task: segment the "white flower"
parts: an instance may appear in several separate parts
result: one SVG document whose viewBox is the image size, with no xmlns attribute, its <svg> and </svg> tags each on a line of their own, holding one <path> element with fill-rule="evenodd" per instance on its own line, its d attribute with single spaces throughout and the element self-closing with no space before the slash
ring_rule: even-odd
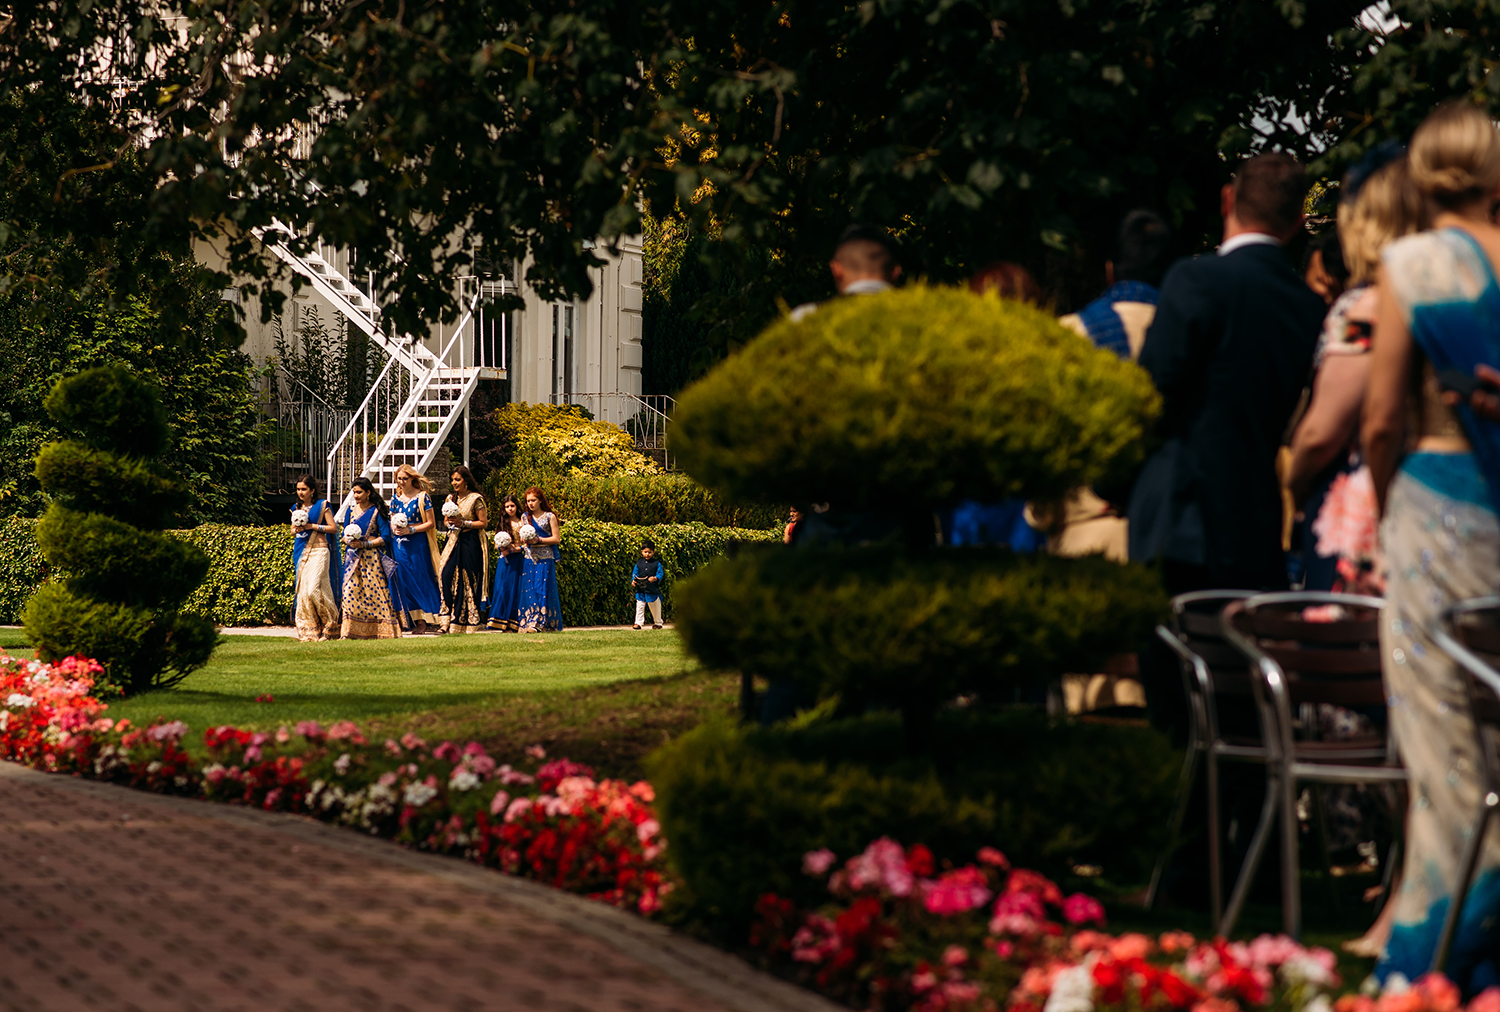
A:
<svg viewBox="0 0 1500 1012">
<path fill-rule="evenodd" d="M 518 534 L 522 542 L 531 542 L 536 540 L 538 536 L 536 528 L 528 523 L 520 527 Z"/>
<path fill-rule="evenodd" d="M 11 693 L 6 700 L 6 706 L 11 707 L 28 707 L 32 705 L 34 701 L 32 697 L 19 693 Z"/>
<path fill-rule="evenodd" d="M 1399 972 L 1393 972 L 1386 979 L 1383 995 L 1389 996 L 1404 994 L 1412 989 L 1409 979 Z"/>
<path fill-rule="evenodd" d="M 413 782 L 406 785 L 403 791 L 402 798 L 403 803 L 412 807 L 421 807 L 438 795 L 437 789 L 422 782 Z"/>
<path fill-rule="evenodd" d="M 459 791 L 470 791 L 480 786 L 483 780 L 472 771 L 460 767 L 454 770 L 450 779 L 450 787 Z"/>
<path fill-rule="evenodd" d="M 1304 1005 L 1304 1012 L 1333 1012 L 1333 1007 L 1332 1002 L 1326 993 L 1319 993 Z"/>
<path fill-rule="evenodd" d="M 359 525 L 351 523 L 344 528 L 343 535 L 345 543 L 351 543 L 363 536 L 363 532 Z"/>
<path fill-rule="evenodd" d="M 1320 987 L 1333 987 L 1336 978 L 1333 972 L 1316 959 L 1304 954 L 1291 958 L 1282 964 L 1280 972 L 1284 980 L 1289 984 L 1294 985 L 1305 982 Z"/>
<path fill-rule="evenodd" d="M 409 517 L 404 513 L 397 512 L 392 514 L 391 521 L 393 530 L 398 533 L 405 533 L 409 530 L 411 525 Z"/>
<path fill-rule="evenodd" d="M 1086 962 L 1059 972 L 1054 980 L 1053 987 L 1042 1012 L 1093 1012 L 1092 994 L 1093 990 L 1092 966 L 1098 955 L 1091 955 Z"/>
<path fill-rule="evenodd" d="M 444 517 L 456 517 L 460 515 L 462 511 L 458 503 L 451 501 L 444 503 L 442 509 L 442 513 Z"/>
<path fill-rule="evenodd" d="M 502 530 L 495 534 L 494 542 L 497 548 L 505 548 L 511 546 L 513 540 L 509 532 Z"/>
<path fill-rule="evenodd" d="M 306 525 L 309 519 L 309 514 L 307 510 L 303 508 L 299 508 L 291 512 L 291 524 L 298 527 Z"/>
<path fill-rule="evenodd" d="M 341 776 L 347 773 L 349 767 L 351 762 L 351 755 L 346 752 L 341 755 L 334 763 L 334 768 L 337 772 Z"/>
</svg>

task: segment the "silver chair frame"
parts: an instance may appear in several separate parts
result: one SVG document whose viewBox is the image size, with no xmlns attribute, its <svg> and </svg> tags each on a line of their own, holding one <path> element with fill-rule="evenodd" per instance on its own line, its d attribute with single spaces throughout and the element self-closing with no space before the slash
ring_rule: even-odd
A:
<svg viewBox="0 0 1500 1012">
<path fill-rule="evenodd" d="M 1218 933 L 1227 937 L 1239 915 L 1260 862 L 1274 822 L 1281 821 L 1282 897 L 1284 931 L 1293 938 L 1300 938 L 1301 920 L 1298 825 L 1296 814 L 1296 788 L 1300 782 L 1335 784 L 1406 783 L 1407 772 L 1399 766 L 1361 766 L 1298 760 L 1288 677 L 1280 664 L 1234 628 L 1227 606 L 1221 620 L 1225 637 L 1247 656 L 1263 721 L 1263 732 L 1268 751 L 1266 765 L 1268 780 L 1266 802 Z M 1257 595 L 1242 602 L 1244 611 L 1253 611 L 1261 607 L 1287 604 L 1306 605 L 1336 604 L 1382 610 L 1386 603 L 1380 598 L 1322 592 L 1284 592 Z M 1397 753 L 1388 738 L 1385 748 L 1350 752 L 1345 758 L 1393 759 Z"/>
<path fill-rule="evenodd" d="M 1500 595 L 1465 600 L 1445 609 L 1429 631 L 1437 645 L 1464 669 L 1474 679 L 1465 681 L 1484 780 L 1483 793 L 1460 859 L 1460 871 L 1434 954 L 1431 970 L 1438 973 L 1444 970 L 1474 875 L 1489 821 L 1500 806 L 1500 760 L 1494 755 L 1491 741 L 1486 733 L 1487 724 L 1479 719 L 1474 680 L 1478 682 L 1500 702 L 1500 673 L 1461 642 L 1448 630 L 1456 630 L 1456 620 L 1463 615 L 1485 610 L 1500 610 Z"/>
<path fill-rule="evenodd" d="M 1197 591 L 1176 596 L 1171 601 L 1174 629 L 1159 624 L 1154 632 L 1173 652 L 1178 659 L 1188 704 L 1189 734 L 1168 841 L 1154 868 L 1145 899 L 1147 910 L 1154 906 L 1164 874 L 1179 841 L 1200 759 L 1204 762 L 1206 783 L 1211 916 L 1214 925 L 1221 920 L 1223 903 L 1219 800 L 1219 760 L 1265 763 L 1266 748 L 1230 744 L 1220 737 L 1213 675 L 1207 662 L 1184 642 L 1181 618 L 1195 604 L 1221 601 L 1227 604 L 1254 596 L 1250 590 Z"/>
</svg>

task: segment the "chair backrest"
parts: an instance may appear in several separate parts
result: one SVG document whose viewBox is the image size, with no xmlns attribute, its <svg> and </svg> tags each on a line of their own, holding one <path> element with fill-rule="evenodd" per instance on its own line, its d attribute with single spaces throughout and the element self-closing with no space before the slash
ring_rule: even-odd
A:
<svg viewBox="0 0 1500 1012">
<path fill-rule="evenodd" d="M 1444 611 L 1431 631 L 1435 642 L 1458 663 L 1466 677 L 1472 712 L 1478 725 L 1500 731 L 1500 596 L 1489 596 L 1460 602 Z M 1494 762 L 1489 749 L 1480 749 L 1487 764 Z"/>
<path fill-rule="evenodd" d="M 1385 703 L 1379 641 L 1379 620 L 1384 601 L 1375 597 L 1317 592 L 1259 594 L 1225 610 L 1224 620 L 1250 646 L 1275 663 L 1283 676 L 1287 704 L 1326 703 L 1349 708 L 1379 706 Z"/>
<path fill-rule="evenodd" d="M 1243 656 L 1224 637 L 1220 616 L 1226 605 L 1249 598 L 1255 593 L 1247 590 L 1210 590 L 1179 595 L 1172 599 L 1173 631 L 1184 646 L 1203 660 L 1209 671 L 1215 695 L 1250 696 L 1252 691 Z"/>
</svg>

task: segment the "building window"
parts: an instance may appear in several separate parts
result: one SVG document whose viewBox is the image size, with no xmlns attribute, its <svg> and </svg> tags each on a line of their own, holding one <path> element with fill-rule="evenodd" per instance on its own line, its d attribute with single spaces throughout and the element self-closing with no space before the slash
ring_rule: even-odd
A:
<svg viewBox="0 0 1500 1012">
<path fill-rule="evenodd" d="M 569 404 L 575 389 L 574 379 L 575 363 L 575 330 L 576 310 L 574 304 L 553 304 L 552 361 L 552 403 L 557 404 Z"/>
</svg>

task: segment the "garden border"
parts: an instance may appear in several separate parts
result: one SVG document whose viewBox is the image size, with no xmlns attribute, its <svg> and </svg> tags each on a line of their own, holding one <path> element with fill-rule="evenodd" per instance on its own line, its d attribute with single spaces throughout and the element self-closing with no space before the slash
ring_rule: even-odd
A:
<svg viewBox="0 0 1500 1012">
<path fill-rule="evenodd" d="M 416 852 L 306 817 L 202 800 L 168 796 L 117 785 L 35 770 L 9 761 L 0 761 L 0 778 L 33 782 L 111 802 L 152 806 L 278 833 L 359 856 L 394 864 L 505 899 L 533 915 L 610 945 L 622 954 L 660 971 L 677 983 L 739 1012 L 848 1012 L 847 1008 L 751 966 L 733 955 L 628 912 L 531 881 L 442 856 Z"/>
</svg>

